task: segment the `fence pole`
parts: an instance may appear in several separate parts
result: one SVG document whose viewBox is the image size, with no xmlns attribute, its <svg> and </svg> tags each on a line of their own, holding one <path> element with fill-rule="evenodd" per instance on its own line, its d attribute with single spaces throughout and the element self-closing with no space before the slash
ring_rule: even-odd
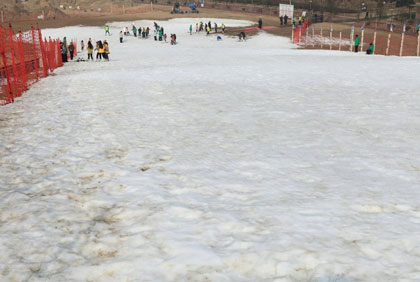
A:
<svg viewBox="0 0 420 282">
<path fill-rule="evenodd" d="M 294 28 L 292 25 L 292 34 L 291 39 L 293 45 L 294 42 Z"/>
<path fill-rule="evenodd" d="M 321 44 L 320 45 L 322 50 L 323 46 L 323 30 L 322 25 L 320 31 L 321 40 Z"/>
<path fill-rule="evenodd" d="M 312 45 L 314 48 L 315 44 L 315 30 L 313 24 L 312 26 Z"/>
<path fill-rule="evenodd" d="M 403 50 L 403 46 L 404 42 L 405 32 L 403 32 L 401 38 L 400 51 L 399 56 L 402 56 Z"/>
<path fill-rule="evenodd" d="M 376 36 L 377 34 L 375 30 L 374 35 L 373 43 L 374 49 L 372 53 L 373 54 L 375 54 L 376 44 Z"/>
<path fill-rule="evenodd" d="M 301 43 L 302 31 L 302 27 L 299 27 L 299 32 L 298 36 L 299 36 L 298 40 L 299 44 Z"/>
<path fill-rule="evenodd" d="M 31 26 L 32 40 L 33 54 L 34 66 L 35 64 L 36 81 L 40 80 L 39 79 L 39 64 L 36 52 L 35 32 L 33 26 Z"/>
<path fill-rule="evenodd" d="M 24 91 L 28 89 L 27 84 L 26 69 L 26 65 L 24 53 L 23 44 L 23 36 L 21 30 L 19 30 L 18 51 L 19 56 L 17 56 L 20 60 L 20 69 L 22 81 L 22 91 Z"/>
<path fill-rule="evenodd" d="M 11 78 L 8 67 L 6 67 L 4 68 L 5 72 L 5 78 L 7 82 L 8 94 L 8 99 L 6 103 L 13 103 L 14 101 L 14 99 L 12 91 Z M 2 45 L 0 45 L 0 51 L 4 66 L 7 66 L 6 56 L 5 54 L 5 50 L 2 50 Z"/>
<path fill-rule="evenodd" d="M 417 56 L 420 56 L 420 31 L 419 33 L 417 43 Z"/>
<path fill-rule="evenodd" d="M 342 31 L 340 31 L 339 38 L 339 51 L 341 51 L 342 41 Z"/>
<path fill-rule="evenodd" d="M 12 64 L 13 76 L 13 80 L 11 76 L 10 75 L 8 79 L 10 79 L 12 84 L 12 88 L 13 96 L 15 97 L 20 96 L 21 92 L 18 88 L 17 86 L 18 80 L 18 73 L 15 60 L 15 55 L 13 54 L 17 53 L 14 46 L 13 33 L 11 25 L 9 23 L 9 35 L 11 46 L 10 44 L 11 52 Z M 5 61 L 5 63 L 5 68 L 7 65 Z"/>
<path fill-rule="evenodd" d="M 364 37 L 364 28 L 362 29 L 361 38 L 361 44 L 360 51 L 363 52 Z"/>
<path fill-rule="evenodd" d="M 331 25 L 330 32 L 330 50 L 332 50 L 332 35 L 333 29 Z"/>
<path fill-rule="evenodd" d="M 389 52 L 390 41 L 391 39 L 391 33 L 389 33 L 388 36 L 387 45 L 386 50 L 386 54 L 384 55 L 388 56 Z"/>
<path fill-rule="evenodd" d="M 43 40 L 42 39 L 42 35 L 40 30 L 38 24 L 37 25 L 38 37 L 40 49 L 41 49 L 41 53 L 43 69 L 43 77 L 46 77 L 48 74 L 48 69 L 46 57 L 46 53 Z"/>
</svg>

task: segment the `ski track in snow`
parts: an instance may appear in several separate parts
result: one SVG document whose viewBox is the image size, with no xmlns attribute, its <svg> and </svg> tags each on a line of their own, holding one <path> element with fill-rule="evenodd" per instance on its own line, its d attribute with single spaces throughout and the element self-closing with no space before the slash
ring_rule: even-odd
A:
<svg viewBox="0 0 420 282">
<path fill-rule="evenodd" d="M 418 71 L 420 64 L 418 58 L 371 56 L 341 52 L 297 50 L 285 39 L 262 32 L 244 42 L 225 35 L 221 42 L 203 33 L 187 35 L 190 18 L 160 22 L 168 33 L 177 32 L 177 46 L 129 37 L 124 44 L 118 44 L 118 30 L 132 23 L 111 23 L 110 63 L 69 63 L 35 85 L 13 104 L 0 108 L 0 281 L 342 281 L 420 281 L 420 144 L 420 103 Z M 68 27 L 43 31 L 46 36 L 103 40 L 103 28 Z M 229 26 L 245 26 L 248 22 L 216 20 Z"/>
</svg>

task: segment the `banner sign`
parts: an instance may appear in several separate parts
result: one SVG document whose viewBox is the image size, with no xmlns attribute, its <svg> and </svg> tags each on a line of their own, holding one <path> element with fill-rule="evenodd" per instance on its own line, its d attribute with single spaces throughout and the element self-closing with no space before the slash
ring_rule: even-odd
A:
<svg viewBox="0 0 420 282">
<path fill-rule="evenodd" d="M 294 5 L 283 4 L 279 4 L 279 17 L 283 17 L 287 15 L 289 19 L 293 18 L 294 9 Z"/>
</svg>

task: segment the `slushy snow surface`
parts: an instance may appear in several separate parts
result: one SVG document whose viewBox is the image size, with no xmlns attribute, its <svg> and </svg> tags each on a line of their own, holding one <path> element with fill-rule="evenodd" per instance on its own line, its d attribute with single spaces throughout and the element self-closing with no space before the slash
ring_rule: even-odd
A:
<svg viewBox="0 0 420 282">
<path fill-rule="evenodd" d="M 179 19 L 159 23 L 167 34 L 177 33 L 178 45 L 129 37 L 120 45 L 118 31 L 132 23 L 111 23 L 112 36 L 105 38 L 103 27 L 73 27 L 45 30 L 44 36 L 99 40 L 108 39 L 111 62 L 70 62 L 33 86 L 16 103 L 0 108 L 0 281 L 317 281 L 420 281 L 420 101 L 419 58 L 373 56 L 344 52 L 299 50 L 291 46 L 288 40 L 261 32 L 244 42 L 226 35 L 218 43 L 214 35 L 188 34 L 188 27 L 200 19 Z M 218 25 L 243 26 L 250 23 L 217 19 Z M 137 21 L 135 25 L 152 27 L 152 22 Z"/>
</svg>

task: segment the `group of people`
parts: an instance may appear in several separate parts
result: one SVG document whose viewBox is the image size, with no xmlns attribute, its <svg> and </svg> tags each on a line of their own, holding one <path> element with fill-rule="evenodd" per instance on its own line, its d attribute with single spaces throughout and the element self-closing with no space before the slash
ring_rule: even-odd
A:
<svg viewBox="0 0 420 282">
<path fill-rule="evenodd" d="M 359 36 L 357 34 L 355 37 L 354 47 L 355 45 L 355 51 L 356 53 L 359 52 L 360 40 Z M 374 46 L 373 43 L 370 43 L 370 44 L 367 50 L 366 49 L 366 54 L 370 55 L 373 54 L 374 50 Z"/>
<path fill-rule="evenodd" d="M 214 29 L 215 33 L 218 33 L 218 27 L 217 23 L 214 23 L 212 28 L 212 24 L 210 20 L 209 22 L 203 24 L 202 20 L 200 23 L 196 23 L 195 31 L 198 32 L 205 31 L 208 36 L 213 29 Z M 220 27 L 223 34 L 225 31 L 225 26 L 223 22 Z M 193 28 L 191 24 L 189 28 L 190 35 L 192 34 L 192 30 Z"/>
<path fill-rule="evenodd" d="M 63 39 L 64 40 L 60 42 L 60 47 L 62 59 L 63 64 L 64 63 L 68 62 L 68 58 L 70 55 L 70 60 L 73 60 L 74 56 L 75 47 L 72 41 L 69 45 L 67 45 L 67 41 L 65 36 Z"/>
<path fill-rule="evenodd" d="M 95 50 L 96 52 L 96 60 L 98 61 L 102 60 L 102 58 L 107 61 L 109 61 L 109 53 L 110 55 L 109 45 L 107 41 L 105 40 L 102 42 L 101 40 L 97 41 L 95 47 L 93 45 L 92 40 L 90 37 L 86 46 L 87 55 L 88 55 L 87 61 L 92 60 L 93 62 L 93 55 Z M 80 43 L 81 49 L 82 53 L 83 52 L 85 47 L 85 43 L 82 39 Z"/>
</svg>

